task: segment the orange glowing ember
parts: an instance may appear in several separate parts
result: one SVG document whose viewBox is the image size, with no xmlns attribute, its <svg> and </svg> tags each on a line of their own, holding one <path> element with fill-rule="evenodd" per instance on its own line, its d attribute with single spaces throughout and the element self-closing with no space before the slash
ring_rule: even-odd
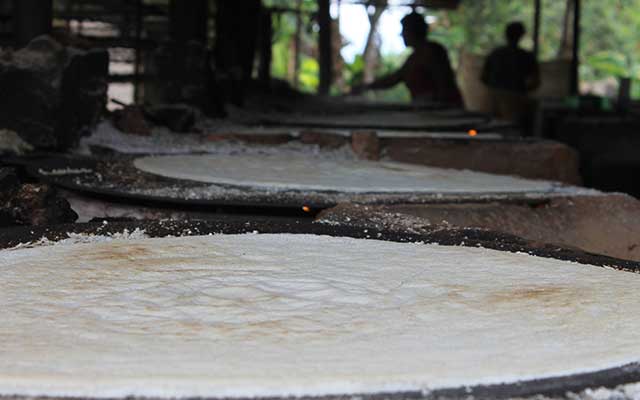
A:
<svg viewBox="0 0 640 400">
<path fill-rule="evenodd" d="M 472 129 L 468 131 L 469 136 L 473 137 L 477 136 L 478 132 L 476 131 L 478 130 Z"/>
<path fill-rule="evenodd" d="M 302 210 L 305 212 L 309 212 L 311 211 L 310 207 L 309 207 L 305 205 L 305 206 L 302 207 Z"/>
</svg>

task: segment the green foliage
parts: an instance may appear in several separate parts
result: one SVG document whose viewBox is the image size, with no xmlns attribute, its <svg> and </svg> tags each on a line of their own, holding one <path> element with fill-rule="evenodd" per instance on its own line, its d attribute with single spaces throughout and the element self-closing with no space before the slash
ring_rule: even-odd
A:
<svg viewBox="0 0 640 400">
<path fill-rule="evenodd" d="M 352 63 L 345 63 L 345 80 L 348 85 L 352 87 L 363 83 L 364 69 L 364 59 L 362 55 L 357 55 Z"/>
<path fill-rule="evenodd" d="M 273 36 L 271 73 L 273 77 L 286 80 L 293 84 L 293 69 L 292 51 L 296 30 L 296 15 L 291 12 L 279 12 L 273 14 Z M 301 44 L 300 64 L 298 74 L 299 90 L 307 92 L 315 92 L 319 84 L 319 69 L 318 62 L 307 52 L 317 46 L 317 34 L 313 28 L 314 22 L 311 13 L 317 8 L 316 0 L 302 0 L 301 29 L 300 46 Z M 263 0 L 264 4 L 269 7 L 292 9 L 297 2 L 289 0 Z"/>
<path fill-rule="evenodd" d="M 626 77 L 630 70 L 627 62 L 627 58 L 621 53 L 614 51 L 601 51 L 589 56 L 584 62 L 584 63 L 594 70 L 609 76 Z"/>
<path fill-rule="evenodd" d="M 288 70 L 289 49 L 287 41 L 276 41 L 272 47 L 272 57 L 271 72 L 272 76 L 282 79 L 286 79 Z"/>
<path fill-rule="evenodd" d="M 634 79 L 634 96 L 640 96 L 640 9 L 640 0 L 587 0 L 582 2 L 581 79 L 586 82 L 594 82 L 610 77 L 630 77 Z M 504 43 L 504 27 L 511 21 L 519 20 L 527 26 L 529 33 L 523 43 L 524 47 L 532 47 L 534 5 L 534 1 L 510 0 L 465 0 L 457 11 L 436 11 L 429 14 L 437 16 L 437 22 L 433 27 L 432 37 L 450 49 L 453 63 L 457 64 L 457 55 L 462 49 L 478 54 L 486 54 L 493 48 Z M 561 41 L 566 3 L 566 0 L 542 0 L 541 26 L 539 48 L 541 61 L 557 58 Z"/>
<path fill-rule="evenodd" d="M 633 81 L 633 97 L 640 97 L 640 0 L 584 0 L 582 4 L 581 79 L 586 82 L 600 81 L 609 77 L 631 77 Z M 464 0 L 456 11 L 428 11 L 438 19 L 431 27 L 431 38 L 441 43 L 448 48 L 455 68 L 458 62 L 458 55 L 463 50 L 485 55 L 492 49 L 504 43 L 504 29 L 507 23 L 518 19 L 526 25 L 528 33 L 523 42 L 524 47 L 532 48 L 534 5 L 533 0 Z M 563 28 L 566 0 L 542 0 L 542 8 L 539 55 L 541 60 L 551 60 L 558 56 Z M 274 17 L 273 76 L 287 79 L 290 67 L 291 45 L 295 31 L 295 16 L 289 12 Z M 318 66 L 312 55 L 308 52 L 302 55 L 299 74 L 300 90 L 314 91 L 318 83 Z M 363 59 L 357 56 L 355 62 L 345 64 L 343 79 L 349 85 L 362 83 Z M 303 48 L 316 48 L 317 34 L 310 14 L 304 13 Z M 385 54 L 377 73 L 380 76 L 400 66 L 407 54 Z M 390 100 L 409 99 L 405 88 L 401 86 L 372 96 L 378 99 Z M 268 6 L 291 7 L 296 3 L 291 0 L 263 0 Z M 304 10 L 313 11 L 316 7 L 316 0 L 303 0 L 302 5 Z"/>
<path fill-rule="evenodd" d="M 310 57 L 306 57 L 301 60 L 301 66 L 298 78 L 301 89 L 306 92 L 316 92 L 319 84 L 319 66 L 318 61 Z"/>
<path fill-rule="evenodd" d="M 607 77 L 627 77 L 633 79 L 633 97 L 640 98 L 640 0 L 609 0 L 605 2 L 583 2 L 585 10 L 582 25 L 583 35 L 581 56 L 585 67 L 581 69 L 581 78 L 587 81 L 601 80 Z"/>
</svg>

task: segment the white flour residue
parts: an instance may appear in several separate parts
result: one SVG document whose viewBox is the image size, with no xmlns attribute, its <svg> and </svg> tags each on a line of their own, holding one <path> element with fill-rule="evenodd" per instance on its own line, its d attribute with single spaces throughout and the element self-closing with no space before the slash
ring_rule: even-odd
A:
<svg viewBox="0 0 640 400">
<path fill-rule="evenodd" d="M 53 176 L 74 175 L 90 173 L 94 172 L 93 170 L 85 168 L 61 168 L 57 169 L 47 170 L 42 169 L 38 169 L 38 173 L 45 176 Z"/>
<path fill-rule="evenodd" d="M 0 128 L 0 154 L 4 152 L 10 152 L 15 154 L 20 155 L 27 153 L 33 150 L 33 146 L 28 143 L 21 138 L 15 131 Z"/>
<path fill-rule="evenodd" d="M 204 153 L 228 155 L 243 154 L 271 154 L 286 157 L 290 154 L 317 155 L 321 154 L 329 159 L 356 159 L 355 155 L 348 146 L 332 150 L 322 150 L 316 145 L 306 145 L 299 142 L 290 142 L 280 145 L 248 145 L 231 141 L 208 141 L 206 135 L 194 134 L 177 134 L 166 128 L 160 127 L 153 128 L 151 135 L 147 136 L 127 134 L 117 129 L 108 121 L 101 122 L 91 136 L 83 138 L 77 151 L 81 154 L 91 154 L 90 146 L 98 146 L 107 148 L 123 154 L 179 154 Z M 244 133 L 252 134 L 259 133 L 260 129 L 248 131 Z M 264 131 L 265 136 L 271 131 Z"/>
<path fill-rule="evenodd" d="M 526 255 L 484 249 L 291 234 L 247 234 L 108 241 L 0 251 L 0 310 L 3 322 L 0 328 L 0 394 L 84 397 L 234 397 L 345 394 L 431 389 L 517 381 L 595 371 L 637 361 L 640 355 L 637 333 L 640 329 L 640 294 L 636 274 Z"/>
<path fill-rule="evenodd" d="M 550 192 L 558 185 L 548 181 L 541 181 L 463 170 L 457 170 L 390 162 L 375 162 L 324 157 L 316 157 L 294 153 L 286 154 L 266 154 L 225 156 L 221 155 L 192 155 L 147 157 L 136 159 L 133 164 L 142 171 L 166 177 L 218 184 L 224 184 L 255 188 L 279 190 L 312 190 L 357 193 L 496 193 Z"/>
<path fill-rule="evenodd" d="M 576 400 L 636 400 L 640 399 L 640 383 L 621 385 L 614 388 L 605 388 L 603 387 L 587 389 L 579 393 L 567 393 L 567 395 L 562 397 L 562 399 Z M 549 398 L 545 397 L 540 397 L 539 400 L 553 400 L 557 399 L 560 400 L 560 397 Z"/>
<path fill-rule="evenodd" d="M 144 229 L 137 228 L 132 231 L 125 229 L 121 232 L 103 235 L 99 234 L 91 234 L 67 232 L 67 238 L 59 240 L 51 240 L 46 237 L 43 237 L 36 241 L 19 244 L 8 250 L 17 250 L 27 248 L 33 248 L 47 246 L 56 246 L 89 243 L 97 243 L 110 242 L 116 240 L 133 240 L 146 238 L 150 237 L 146 233 Z"/>
</svg>

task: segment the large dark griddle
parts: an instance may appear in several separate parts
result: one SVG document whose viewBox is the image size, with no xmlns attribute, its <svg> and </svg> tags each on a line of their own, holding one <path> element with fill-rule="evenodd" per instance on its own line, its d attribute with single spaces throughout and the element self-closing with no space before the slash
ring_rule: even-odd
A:
<svg viewBox="0 0 640 400">
<path fill-rule="evenodd" d="M 518 129 L 517 125 L 503 120 L 496 120 L 489 114 L 469 111 L 441 103 L 432 103 L 420 104 L 375 102 L 335 97 L 324 99 L 298 98 L 276 99 L 266 99 L 262 97 L 249 102 L 254 104 L 246 112 L 230 116 L 236 123 L 263 126 L 272 126 L 306 128 L 320 128 L 358 130 L 376 130 L 383 129 L 399 131 L 430 132 L 456 132 L 465 133 L 472 129 L 487 132 L 510 132 Z"/>
<path fill-rule="evenodd" d="M 254 112 L 277 112 L 319 114 L 338 114 L 368 112 L 384 112 L 405 111 L 438 113 L 454 111 L 463 112 L 467 115 L 486 115 L 486 113 L 468 111 L 447 103 L 435 102 L 395 102 L 372 100 L 350 96 L 340 96 L 320 97 L 312 95 L 297 93 L 293 96 L 271 95 L 262 94 L 249 96 L 245 104 L 245 109 Z"/>
<path fill-rule="evenodd" d="M 346 202 L 365 204 L 408 204 L 486 202 L 498 201 L 537 204 L 558 193 L 549 191 L 538 192 L 434 193 L 353 193 L 326 191 L 296 190 L 283 190 L 271 191 L 264 189 L 230 185 L 205 183 L 188 180 L 168 178 L 148 173 L 137 169 L 132 162 L 138 157 L 127 155 L 114 155 L 98 158 L 63 156 L 44 158 L 31 162 L 27 169 L 31 175 L 45 182 L 72 190 L 117 201 L 148 205 L 163 205 L 175 207 L 191 207 L 204 209 L 222 206 L 241 206 L 247 207 L 300 209 L 305 206 L 312 211 L 324 209 Z M 46 173 L 57 169 L 89 170 L 85 173 L 60 175 L 53 175 Z"/>
<path fill-rule="evenodd" d="M 615 259 L 574 250 L 538 244 L 509 235 L 474 229 L 438 229 L 422 234 L 410 234 L 393 231 L 364 230 L 356 228 L 320 224 L 303 221 L 282 222 L 229 219 L 224 221 L 146 221 L 126 223 L 107 223 L 77 224 L 48 227 L 25 227 L 0 230 L 0 249 L 12 247 L 20 243 L 32 242 L 44 237 L 54 241 L 68 238 L 70 233 L 104 235 L 142 229 L 151 237 L 184 236 L 225 233 L 230 234 L 258 232 L 263 233 L 282 233 L 327 235 L 337 237 L 368 238 L 373 237 L 378 240 L 404 242 L 438 243 L 442 245 L 454 245 L 474 247 L 480 246 L 501 251 L 523 252 L 538 256 L 579 262 L 585 264 L 610 267 L 625 271 L 640 272 L 640 263 Z M 579 392 L 588 388 L 609 387 L 640 381 L 640 363 L 633 363 L 614 368 L 588 373 L 503 384 L 441 389 L 429 393 L 411 392 L 309 397 L 301 398 L 307 400 L 337 400 L 359 398 L 364 400 L 445 399 L 466 399 L 472 397 L 478 399 L 500 399 L 541 395 L 564 397 L 567 392 Z M 26 400 L 27 396 L 0 396 L 0 399 Z M 57 397 L 27 397 L 40 400 L 48 399 L 63 400 Z"/>
<path fill-rule="evenodd" d="M 252 121 L 245 121 L 255 125 L 277 127 L 290 127 L 336 129 L 361 130 L 389 130 L 419 132 L 456 132 L 465 133 L 472 129 L 482 131 L 500 132 L 514 129 L 514 124 L 501 121 L 496 121 L 485 115 L 470 114 L 457 110 L 445 110 L 433 112 L 399 111 L 389 112 L 364 111 L 349 113 L 279 114 L 261 116 Z"/>
</svg>

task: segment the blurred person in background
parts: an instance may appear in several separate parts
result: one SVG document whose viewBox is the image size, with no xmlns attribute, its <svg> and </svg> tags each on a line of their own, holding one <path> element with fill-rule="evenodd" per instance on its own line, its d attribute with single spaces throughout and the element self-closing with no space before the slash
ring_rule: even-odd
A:
<svg viewBox="0 0 640 400">
<path fill-rule="evenodd" d="M 352 94 L 359 94 L 366 90 L 388 89 L 400 83 L 404 83 L 409 90 L 414 103 L 440 103 L 452 106 L 462 106 L 462 98 L 456 82 L 455 75 L 453 71 L 447 51 L 441 44 L 428 39 L 429 27 L 423 15 L 413 12 L 402 18 L 402 35 L 405 45 L 414 50 L 400 69 L 380 78 L 369 84 L 355 86 L 352 90 Z"/>
<path fill-rule="evenodd" d="M 520 22 L 512 22 L 505 29 L 506 45 L 494 49 L 487 58 L 484 65 L 481 77 L 482 82 L 489 88 L 490 93 L 492 113 L 499 118 L 510 120 L 517 123 L 526 125 L 533 108 L 533 102 L 528 95 L 540 86 L 540 77 L 539 66 L 535 56 L 532 52 L 522 49 L 519 44 L 526 32 L 524 25 Z"/>
</svg>

